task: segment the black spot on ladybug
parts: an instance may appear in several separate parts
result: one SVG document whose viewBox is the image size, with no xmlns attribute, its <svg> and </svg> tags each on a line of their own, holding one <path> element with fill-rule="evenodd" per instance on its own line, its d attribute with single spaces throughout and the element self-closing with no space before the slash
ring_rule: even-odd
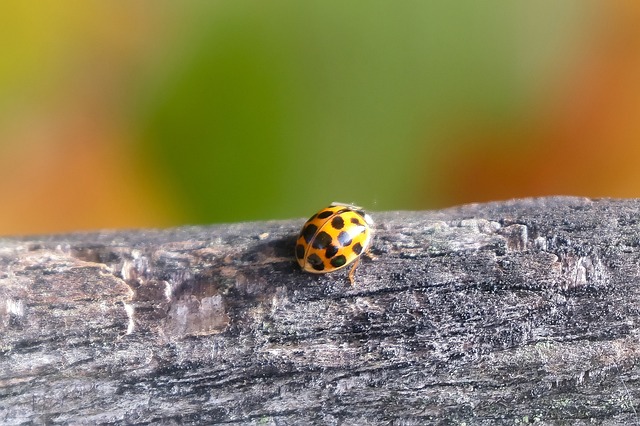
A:
<svg viewBox="0 0 640 426">
<path fill-rule="evenodd" d="M 344 226 L 344 221 L 342 217 L 338 216 L 337 216 L 332 219 L 331 224 L 333 227 L 334 228 L 338 230 L 343 228 Z"/>
<path fill-rule="evenodd" d="M 296 247 L 296 257 L 299 259 L 303 259 L 304 257 L 305 252 L 305 248 L 302 244 L 298 244 Z"/>
<path fill-rule="evenodd" d="M 351 223 L 357 225 L 361 225 L 361 222 L 356 218 L 351 218 Z"/>
<path fill-rule="evenodd" d="M 333 212 L 329 210 L 325 210 L 325 211 L 319 213 L 317 216 L 320 219 L 324 219 L 332 215 L 333 213 Z"/>
<path fill-rule="evenodd" d="M 359 256 L 362 251 L 362 247 L 361 243 L 356 243 L 352 248 L 353 252 Z"/>
<path fill-rule="evenodd" d="M 342 231 L 338 234 L 338 238 L 337 238 L 343 248 L 344 247 L 348 246 L 352 243 L 352 239 L 348 232 Z"/>
<path fill-rule="evenodd" d="M 365 212 L 361 210 L 356 210 L 355 212 L 359 215 L 364 218 L 365 216 Z"/>
<path fill-rule="evenodd" d="M 311 265 L 314 270 L 320 271 L 324 270 L 324 264 L 321 258 L 315 253 L 313 253 L 307 257 L 307 262 Z"/>
<path fill-rule="evenodd" d="M 345 265 L 346 263 L 346 258 L 344 255 L 340 255 L 335 257 L 330 261 L 330 263 L 331 265 L 337 268 Z"/>
<path fill-rule="evenodd" d="M 329 245 L 326 249 L 325 254 L 326 258 L 331 258 L 336 255 L 338 251 L 338 247 L 337 247 L 333 245 Z"/>
<path fill-rule="evenodd" d="M 317 234 L 313 240 L 312 244 L 312 248 L 313 247 L 317 249 L 323 249 L 329 245 L 330 245 L 332 241 L 332 237 L 327 233 L 324 231 L 322 231 Z"/>
<path fill-rule="evenodd" d="M 317 231 L 318 227 L 314 224 L 308 224 L 303 230 L 301 235 L 304 239 L 308 244 Z"/>
</svg>

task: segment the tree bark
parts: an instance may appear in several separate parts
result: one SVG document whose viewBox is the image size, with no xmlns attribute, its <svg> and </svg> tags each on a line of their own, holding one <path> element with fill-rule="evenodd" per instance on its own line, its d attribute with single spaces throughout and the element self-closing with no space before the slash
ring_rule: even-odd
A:
<svg viewBox="0 0 640 426">
<path fill-rule="evenodd" d="M 441 211 L 372 213 L 376 226 L 370 257 L 362 258 L 351 286 L 346 271 L 317 275 L 300 272 L 293 256 L 295 240 L 303 219 L 156 230 L 122 231 L 0 239 L 0 424 L 222 423 L 268 425 L 319 424 L 352 425 L 375 424 L 421 425 L 426 424 L 639 424 L 640 397 L 640 201 L 554 197 L 462 206 Z"/>
</svg>

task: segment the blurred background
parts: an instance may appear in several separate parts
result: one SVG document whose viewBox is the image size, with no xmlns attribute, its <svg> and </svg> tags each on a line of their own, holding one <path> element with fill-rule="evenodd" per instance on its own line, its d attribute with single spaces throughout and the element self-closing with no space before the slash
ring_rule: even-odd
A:
<svg viewBox="0 0 640 426">
<path fill-rule="evenodd" d="M 370 210 L 430 209 L 471 202 L 556 194 L 622 197 L 640 197 L 640 2 L 583 0 L 518 2 L 508 0 L 403 2 L 236 1 L 26 2 L 9 0 L 0 4 L 0 235 L 130 227 L 162 227 L 187 224 L 307 217 L 331 201 L 354 202 Z"/>
</svg>

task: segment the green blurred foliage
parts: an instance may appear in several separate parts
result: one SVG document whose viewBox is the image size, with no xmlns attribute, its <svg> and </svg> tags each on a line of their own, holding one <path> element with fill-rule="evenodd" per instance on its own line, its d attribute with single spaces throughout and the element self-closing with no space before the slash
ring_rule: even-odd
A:
<svg viewBox="0 0 640 426">
<path fill-rule="evenodd" d="M 507 1 L 309 2 L 288 1 L 186 2 L 192 8 L 183 43 L 171 46 L 171 67 L 147 87 L 140 118 L 144 139 L 140 154 L 157 162 L 182 195 L 191 222 L 215 222 L 307 216 L 332 201 L 352 202 L 373 210 L 430 208 L 448 203 L 439 185 L 439 157 L 450 142 L 445 133 L 474 117 L 510 117 L 520 113 L 534 92 L 544 85 L 545 77 L 561 68 L 588 9 L 582 1 L 545 1 L 532 3 Z"/>
</svg>

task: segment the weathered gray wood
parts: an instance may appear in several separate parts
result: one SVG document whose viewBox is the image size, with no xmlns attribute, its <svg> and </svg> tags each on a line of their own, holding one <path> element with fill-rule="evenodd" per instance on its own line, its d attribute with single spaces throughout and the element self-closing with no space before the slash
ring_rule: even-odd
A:
<svg viewBox="0 0 640 426">
<path fill-rule="evenodd" d="M 640 200 L 593 200 L 563 197 L 474 205 L 440 211 L 373 213 L 377 226 L 372 252 L 374 259 L 363 259 L 356 273 L 356 286 L 349 285 L 345 272 L 323 275 L 303 274 L 292 257 L 294 241 L 303 220 L 252 223 L 146 231 L 114 232 L 0 239 L 0 424 L 48 423 L 226 423 L 277 425 L 300 424 L 524 424 L 542 421 L 546 424 L 637 424 L 640 405 Z"/>
</svg>

